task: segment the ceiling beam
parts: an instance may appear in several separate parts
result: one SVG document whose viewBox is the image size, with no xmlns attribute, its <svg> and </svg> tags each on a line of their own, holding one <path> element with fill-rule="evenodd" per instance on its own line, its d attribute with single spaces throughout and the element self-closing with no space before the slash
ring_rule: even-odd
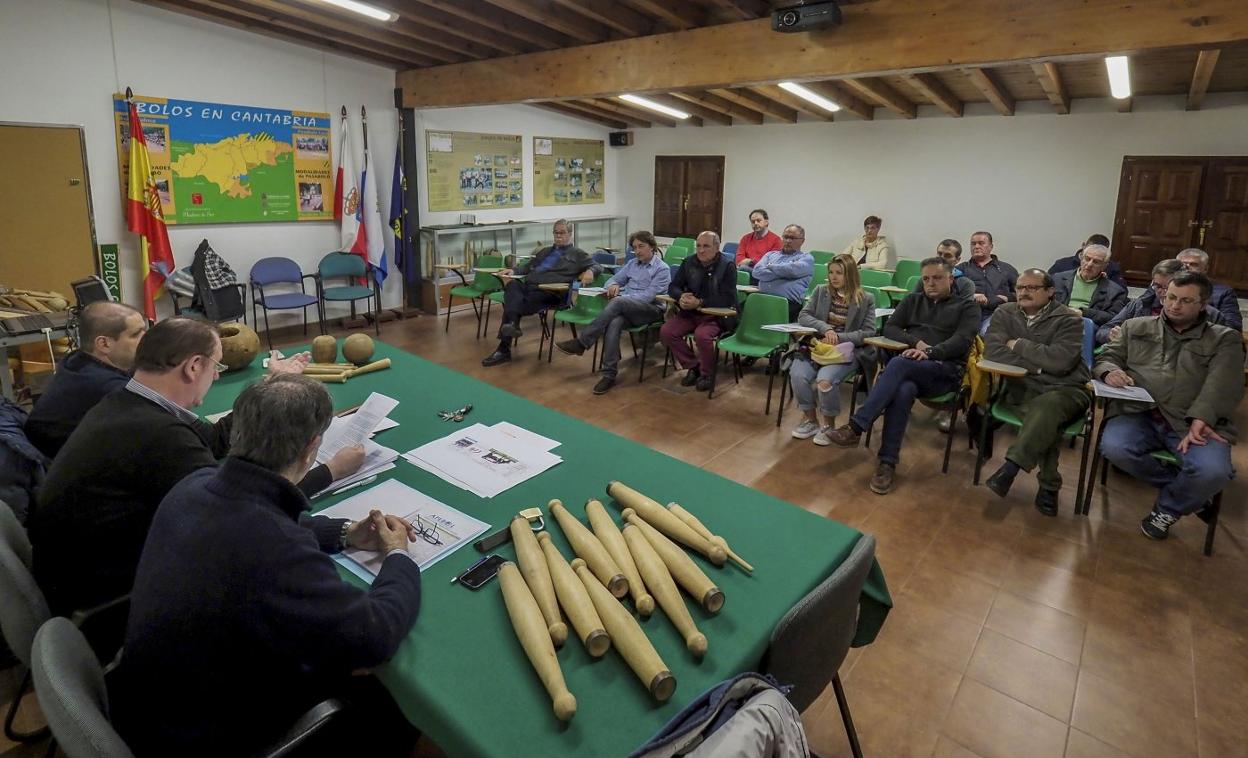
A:
<svg viewBox="0 0 1248 758">
<path fill-rule="evenodd" d="M 892 0 L 843 6 L 844 24 L 834 30 L 791 34 L 787 44 L 779 44 L 767 18 L 509 57 L 399 73 L 406 107 L 436 107 L 531 101 L 556 97 L 598 97 L 623 92 L 699 90 L 794 81 L 856 78 L 1055 60 L 1070 60 L 1167 48 L 1212 47 L 1248 39 L 1248 4 L 1240 0 L 1051 0 L 1030 3 L 995 0 L 939 0 L 939 12 L 933 12 L 933 0 Z M 491 0 L 495 3 L 519 4 L 519 0 Z M 745 54 L 741 51 L 762 51 L 766 54 Z"/>
<path fill-rule="evenodd" d="M 624 122 L 614 119 L 591 114 L 571 107 L 566 103 L 548 102 L 550 103 L 530 103 L 531 106 L 555 112 L 568 117 L 589 121 L 617 130 L 627 129 L 629 125 Z"/>
<path fill-rule="evenodd" d="M 726 126 L 733 124 L 731 116 L 698 104 L 669 95 L 660 93 L 649 93 L 646 97 L 662 104 L 691 114 L 698 117 L 704 122 L 710 122 Z"/>
<path fill-rule="evenodd" d="M 754 19 L 770 15 L 772 6 L 764 0 L 714 0 L 714 4 L 742 20 Z"/>
<path fill-rule="evenodd" d="M 415 16 L 419 24 L 444 34 L 471 42 L 477 42 L 509 55 L 514 55 L 532 52 L 538 49 L 549 49 L 500 32 L 483 24 L 456 16 L 430 7 L 424 7 L 408 16 Z"/>
<path fill-rule="evenodd" d="M 482 25 L 499 33 L 506 34 L 534 45 L 545 50 L 551 50 L 577 44 L 574 40 L 542 24 L 535 23 L 524 17 L 502 11 L 482 0 L 412 0 L 422 6 L 438 10 L 466 21 Z"/>
<path fill-rule="evenodd" d="M 1187 97 L 1186 110 L 1192 111 L 1200 109 L 1207 91 L 1208 86 L 1220 55 L 1220 49 L 1206 49 L 1199 52 L 1192 80 Z"/>
<path fill-rule="evenodd" d="M 1032 64 L 1031 68 L 1042 88 L 1058 114 L 1070 114 L 1070 99 L 1061 74 L 1056 63 L 1047 62 Z"/>
<path fill-rule="evenodd" d="M 874 114 L 874 107 L 869 103 L 858 98 L 855 93 L 835 80 L 826 82 L 804 82 L 805 86 L 837 103 L 845 110 L 865 120 L 873 120 Z"/>
<path fill-rule="evenodd" d="M 952 117 L 959 117 L 963 116 L 964 104 L 933 74 L 914 74 L 903 77 L 906 82 L 922 95 L 926 97 L 941 110 Z"/>
<path fill-rule="evenodd" d="M 749 89 L 759 95 L 774 101 L 786 107 L 824 121 L 834 121 L 833 112 L 827 111 L 822 108 L 775 85 L 759 85 Z"/>
<path fill-rule="evenodd" d="M 625 120 L 639 121 L 644 120 L 662 126 L 675 127 L 685 122 L 656 112 L 643 109 L 615 99 L 602 98 L 589 101 L 581 101 L 591 104 L 604 110 L 617 115 Z"/>
<path fill-rule="evenodd" d="M 671 92 L 673 97 L 717 111 L 732 118 L 734 122 L 738 120 L 757 125 L 764 122 L 764 114 L 708 93 L 686 92 Z"/>
<path fill-rule="evenodd" d="M 654 32 L 656 24 L 653 19 L 613 0 L 553 0 L 557 4 L 582 15 L 591 20 L 613 29 L 625 36 L 642 36 Z"/>
<path fill-rule="evenodd" d="M 704 8 L 693 3 L 685 2 L 672 2 L 668 0 L 629 0 L 630 4 L 644 13 L 657 18 L 678 29 L 685 29 L 699 27 L 705 24 L 707 15 Z"/>
<path fill-rule="evenodd" d="M 1004 116 L 1013 116 L 1015 111 L 1015 100 L 991 71 L 980 68 L 966 70 L 967 76 L 1000 114 Z"/>
<path fill-rule="evenodd" d="M 576 101 L 559 101 L 560 104 L 594 112 L 604 117 L 626 122 L 631 126 L 642 128 L 648 128 L 652 126 L 654 120 L 647 117 L 642 117 L 637 114 L 622 108 L 616 108 L 610 101 L 600 100 L 580 100 Z"/>
<path fill-rule="evenodd" d="M 887 108 L 903 118 L 914 119 L 917 115 L 917 106 L 903 95 L 881 80 L 875 79 L 845 79 L 839 81 L 863 96 L 869 101 L 873 101 Z"/>
<path fill-rule="evenodd" d="M 746 89 L 728 89 L 713 89 L 706 91 L 710 94 L 741 106 L 790 123 L 797 123 L 797 114 L 796 110 L 779 104 L 768 98 Z"/>
<path fill-rule="evenodd" d="M 595 43 L 611 38 L 613 33 L 605 26 L 574 13 L 563 11 L 551 0 L 485 0 L 488 4 L 528 19 L 533 22 L 552 28 L 582 43 Z"/>
</svg>

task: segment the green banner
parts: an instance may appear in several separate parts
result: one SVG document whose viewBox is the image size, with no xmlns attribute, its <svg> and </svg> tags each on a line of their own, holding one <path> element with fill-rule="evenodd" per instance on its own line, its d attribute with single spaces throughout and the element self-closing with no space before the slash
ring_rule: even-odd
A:
<svg viewBox="0 0 1248 758">
<path fill-rule="evenodd" d="M 114 301 L 123 302 L 120 270 L 119 249 L 118 244 L 102 244 L 97 247 L 97 267 L 101 277 Z"/>
</svg>

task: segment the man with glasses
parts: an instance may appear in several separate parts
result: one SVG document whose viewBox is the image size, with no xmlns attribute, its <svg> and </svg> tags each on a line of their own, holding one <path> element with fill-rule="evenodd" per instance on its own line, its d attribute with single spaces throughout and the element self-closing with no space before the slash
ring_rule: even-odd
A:
<svg viewBox="0 0 1248 758">
<path fill-rule="evenodd" d="M 800 225 L 792 224 L 785 227 L 782 238 L 782 249 L 766 253 L 753 267 L 751 276 L 759 282 L 760 292 L 785 298 L 788 302 L 788 321 L 795 321 L 804 304 L 806 293 L 813 275 L 814 260 L 810 253 L 801 250 L 805 237 L 804 229 Z"/>
<path fill-rule="evenodd" d="M 1050 276 L 1067 271 L 1078 269 L 1081 263 L 1083 250 L 1092 245 L 1100 245 L 1108 248 L 1110 244 L 1109 238 L 1101 234 L 1091 234 L 1074 254 L 1057 259 L 1048 269 Z M 1125 290 L 1129 287 L 1118 263 L 1113 260 L 1109 260 L 1106 270 L 1106 276 Z"/>
<path fill-rule="evenodd" d="M 1152 509 L 1141 523 L 1142 532 L 1151 539 L 1161 540 L 1181 517 L 1194 513 L 1201 515 L 1214 495 L 1223 489 L 1233 475 L 1230 447 L 1236 439 L 1231 417 L 1244 395 L 1242 333 L 1212 322 L 1205 310 L 1213 285 L 1205 275 L 1187 271 L 1176 274 L 1168 283 L 1160 315 L 1125 321 L 1119 334 L 1108 345 L 1093 368 L 1093 375 L 1112 387 L 1136 386 L 1148 391 L 1155 402 L 1111 400 L 1106 410 L 1101 451 L 1108 462 L 1160 490 Z M 1164 465 L 1149 454 L 1164 449 L 1178 458 L 1178 468 Z"/>
<path fill-rule="evenodd" d="M 1127 290 L 1109 278 L 1107 271 L 1111 254 L 1109 247 L 1091 243 L 1082 250 L 1080 264 L 1077 269 L 1060 272 L 1052 276 L 1057 301 L 1081 312 L 1082 316 L 1091 319 L 1097 327 L 1109 321 L 1127 305 Z"/>
<path fill-rule="evenodd" d="M 1111 319 L 1099 327 L 1096 336 L 1096 344 L 1101 345 L 1106 344 L 1120 332 L 1122 324 L 1132 318 L 1159 315 L 1162 311 L 1165 296 L 1172 277 L 1186 269 L 1177 259 L 1166 259 L 1154 264 L 1150 286 L 1141 296 L 1130 302 Z M 1207 314 L 1212 323 L 1223 324 L 1223 314 L 1207 304 Z"/>
<path fill-rule="evenodd" d="M 140 341 L 134 359 L 134 375 L 126 385 L 94 405 L 71 435 L 50 468 L 27 526 L 33 547 L 34 573 L 54 615 L 64 615 L 111 600 L 129 592 L 150 521 L 163 496 L 178 482 L 196 469 L 214 466 L 228 450 L 232 426 L 231 415 L 212 425 L 200 419 L 192 409 L 200 405 L 221 370 L 222 345 L 216 329 L 207 323 L 185 318 L 172 318 L 155 324 Z M 363 448 L 353 448 L 312 469 L 299 485 L 309 496 L 357 469 L 363 460 Z M 304 355 L 270 362 L 270 373 L 301 373 L 309 357 Z"/>
<path fill-rule="evenodd" d="M 1006 379 L 1000 402 L 1023 420 L 1017 438 L 1006 454 L 1004 463 L 985 483 L 999 497 L 1006 497 L 1019 470 L 1030 471 L 1038 465 L 1038 489 L 1034 504 L 1043 515 L 1055 516 L 1058 509 L 1058 495 L 1062 481 L 1057 465 L 1064 431 L 1068 425 L 1085 414 L 1092 400 L 1084 387 L 1091 376 L 1082 359 L 1084 323 L 1079 311 L 1059 303 L 1053 277 L 1041 269 L 1028 269 L 1020 274 L 1016 287 L 1017 302 L 1006 304 L 997 309 L 985 337 L 985 359 L 1016 366 L 1027 370 L 1026 377 Z"/>
<path fill-rule="evenodd" d="M 1243 330 L 1243 322 L 1238 300 L 1235 290 L 1226 285 L 1218 283 L 1212 283 L 1213 288 L 1209 301 L 1210 306 L 1222 314 L 1224 325 L 1237 330 Z M 1209 276 L 1210 259 L 1208 254 L 1200 248 L 1187 248 L 1179 253 L 1176 257 L 1186 270 Z"/>
</svg>

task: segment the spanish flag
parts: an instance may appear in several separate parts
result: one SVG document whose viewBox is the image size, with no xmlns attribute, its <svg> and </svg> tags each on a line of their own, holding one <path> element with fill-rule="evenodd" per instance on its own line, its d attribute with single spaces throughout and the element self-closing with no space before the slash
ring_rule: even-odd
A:
<svg viewBox="0 0 1248 758">
<path fill-rule="evenodd" d="M 175 266 L 159 197 L 151 169 L 146 141 L 135 103 L 128 99 L 130 144 L 127 199 L 125 212 L 128 229 L 140 236 L 141 250 L 141 272 L 143 277 L 144 311 L 149 322 L 156 319 L 155 299 L 161 292 L 165 281 L 173 273 Z"/>
</svg>

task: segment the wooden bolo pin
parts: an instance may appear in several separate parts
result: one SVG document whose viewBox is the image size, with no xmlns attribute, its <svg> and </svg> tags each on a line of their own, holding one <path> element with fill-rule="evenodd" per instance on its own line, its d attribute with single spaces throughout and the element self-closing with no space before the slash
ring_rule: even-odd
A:
<svg viewBox="0 0 1248 758">
<path fill-rule="evenodd" d="M 572 561 L 571 566 L 580 579 L 605 625 L 613 645 L 654 697 L 660 701 L 666 701 L 674 693 L 676 681 L 634 618 L 601 584 L 591 572 L 584 559 L 578 558 Z"/>
<path fill-rule="evenodd" d="M 576 699 L 567 688 L 543 616 L 518 567 L 513 562 L 505 562 L 500 567 L 498 576 L 506 608 L 519 641 L 551 698 L 555 715 L 562 721 L 569 721 L 575 714 L 577 707 Z"/>
<path fill-rule="evenodd" d="M 630 507 L 623 511 L 623 518 L 629 523 L 638 527 L 667 567 L 672 577 L 707 611 L 713 614 L 718 613 L 722 607 L 725 599 L 722 592 L 680 547 L 667 538 L 641 517 Z"/>
<path fill-rule="evenodd" d="M 525 517 L 516 516 L 510 523 L 510 530 L 515 549 L 520 570 L 546 622 L 551 639 L 555 647 L 560 647 L 566 641 L 568 630 L 560 615 L 559 607 L 547 561 Z"/>
<path fill-rule="evenodd" d="M 717 566 L 721 566 L 727 561 L 727 551 L 721 546 L 713 543 L 697 532 L 688 524 L 663 507 L 656 501 L 617 481 L 608 483 L 607 493 L 619 503 L 621 508 L 631 508 L 651 525 L 670 538 L 700 553 Z"/>
<path fill-rule="evenodd" d="M 592 657 L 599 658 L 610 649 L 611 639 L 579 578 L 575 574 L 562 554 L 558 550 L 547 532 L 540 532 L 536 538 L 545 556 L 558 600 L 585 648 Z"/>
<path fill-rule="evenodd" d="M 705 655 L 708 644 L 707 638 L 697 628 L 679 591 L 666 566 L 638 527 L 628 523 L 623 530 L 623 536 L 647 587 L 651 589 L 660 606 L 684 638 L 688 650 L 699 660 Z"/>
<path fill-rule="evenodd" d="M 713 534 L 698 518 L 675 502 L 667 504 L 667 509 L 713 544 L 717 544 L 725 550 L 729 559 L 733 560 L 737 565 L 748 572 L 753 572 L 753 566 L 745 561 L 730 548 L 724 538 Z"/>
<path fill-rule="evenodd" d="M 623 598 L 629 591 L 627 578 L 603 545 L 593 533 L 564 507 L 561 501 L 554 499 L 549 502 L 549 510 L 555 517 L 577 556 L 585 560 L 591 570 L 615 598 Z"/>
<path fill-rule="evenodd" d="M 654 611 L 655 601 L 648 592 L 631 554 L 619 529 L 600 501 L 591 498 L 586 504 L 586 510 L 592 530 L 623 572 L 628 582 L 628 587 L 636 608 L 641 615 L 647 617 Z"/>
</svg>

